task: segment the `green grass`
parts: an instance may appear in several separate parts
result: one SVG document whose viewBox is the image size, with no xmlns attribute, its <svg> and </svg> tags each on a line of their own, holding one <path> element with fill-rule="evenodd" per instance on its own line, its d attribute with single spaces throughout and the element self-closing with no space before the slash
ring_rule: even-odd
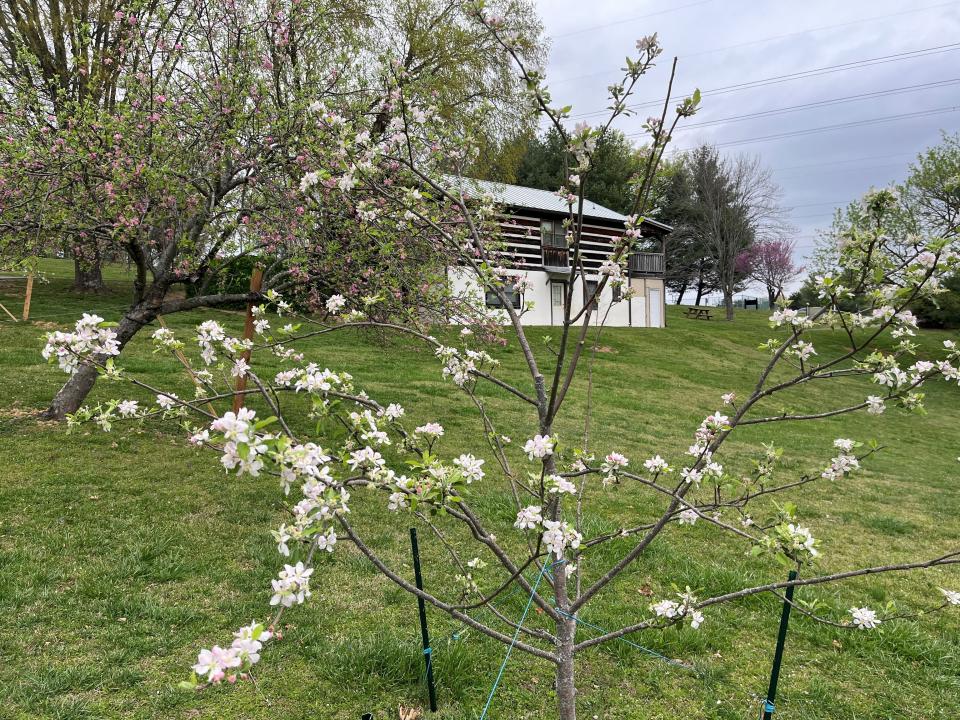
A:
<svg viewBox="0 0 960 720">
<path fill-rule="evenodd" d="M 397 705 L 424 705 L 416 605 L 344 544 L 317 564 L 312 602 L 285 614 L 285 638 L 266 649 L 257 683 L 194 694 L 176 689 L 200 646 L 228 640 L 231 629 L 267 614 L 268 587 L 279 560 L 267 530 L 282 521 L 281 497 L 272 478 L 235 480 L 219 471 L 216 457 L 187 447 L 176 428 L 150 425 L 138 433 L 75 431 L 28 417 L 54 394 L 65 377 L 38 357 L 45 329 L 67 326 L 86 309 L 114 319 L 127 300 L 130 280 L 119 267 L 106 273 L 113 292 L 89 299 L 70 292 L 68 264 L 47 261 L 49 283 L 35 286 L 31 324 L 0 322 L 0 449 L 4 466 L 0 505 L 0 718 L 355 718 L 368 709 L 379 718 L 395 717 Z M 807 486 L 791 496 L 824 546 L 817 572 L 926 557 L 955 546 L 960 532 L 957 444 L 960 391 L 941 382 L 928 388 L 928 416 L 847 416 L 817 423 L 746 428 L 723 451 L 726 467 L 745 471 L 763 441 L 785 447 L 784 479 L 815 469 L 829 457 L 833 437 L 875 438 L 887 447 L 844 482 Z M 678 459 L 700 419 L 717 408 L 721 391 L 748 392 L 764 357 L 755 347 L 770 334 L 762 313 L 739 312 L 735 323 L 687 321 L 671 309 L 666 330 L 605 330 L 596 359 L 591 445 L 598 453 L 617 448 L 637 463 L 654 452 Z M 622 643 L 579 655 L 579 710 L 584 718 L 754 718 L 765 688 L 779 615 L 776 599 L 760 596 L 708 612 L 704 627 L 637 635 L 634 640 L 658 652 L 692 662 L 700 674 L 673 668 Z M 948 613 L 884 626 L 876 633 L 845 632 L 793 617 L 776 715 L 785 719 L 952 718 L 960 716 L 960 613 Z M 432 355 L 400 340 L 344 332 L 305 345 L 307 355 L 321 365 L 348 371 L 378 399 L 403 403 L 415 422 L 438 420 L 447 430 L 440 451 L 469 449 L 487 457 L 470 402 L 441 380 Z M 699 524 L 692 528 L 670 528 L 633 568 L 585 610 L 582 617 L 610 629 L 644 615 L 649 599 L 641 589 L 668 594 L 670 582 L 702 589 L 704 595 L 780 578 L 785 571 Z M 502 657 L 503 647 L 430 612 L 442 719 L 477 718 Z M 903 609 L 932 606 L 941 585 L 960 589 L 960 571 L 947 570 L 858 580 L 842 585 L 798 590 L 798 598 L 818 599 L 841 608 L 896 599 Z M 491 712 L 491 719 L 552 717 L 551 666 L 518 653 L 512 657 Z M 392 516 L 361 492 L 355 499 L 355 522 L 389 561 L 410 577 L 405 517 Z M 649 517 L 660 505 L 633 486 L 594 491 L 587 521 L 591 534 Z M 145 335 L 124 352 L 122 366 L 153 384 L 190 392 L 175 361 L 153 354 Z M 802 410 L 864 397 L 859 382 L 818 385 L 770 404 L 767 410 Z M 534 417 L 491 387 L 483 391 L 501 430 L 520 442 L 534 432 Z M 475 486 L 475 505 L 506 538 L 513 513 L 504 488 L 492 479 Z M 438 543 L 425 531 L 422 536 L 427 588 L 442 588 L 449 577 Z M 586 385 L 581 379 L 572 392 L 560 436 L 577 443 Z M 170 327 L 184 332 L 208 316 L 239 329 L 241 313 L 210 311 L 170 317 Z M 504 362 L 503 376 L 524 384 L 522 361 L 515 343 L 492 352 Z M 585 558 L 587 576 L 618 558 L 627 545 L 613 542 Z M 92 399 L 138 396 L 127 387 L 100 383 Z M 821 355 L 842 346 L 842 337 L 819 331 L 816 343 Z M 504 612 L 518 618 L 525 598 L 515 595 L 500 604 Z M 949 335 L 925 331 L 919 339 L 927 353 Z M 0 302 L 17 313 L 16 291 L 0 288 Z M 547 329 L 530 332 L 545 360 L 541 341 Z"/>
</svg>

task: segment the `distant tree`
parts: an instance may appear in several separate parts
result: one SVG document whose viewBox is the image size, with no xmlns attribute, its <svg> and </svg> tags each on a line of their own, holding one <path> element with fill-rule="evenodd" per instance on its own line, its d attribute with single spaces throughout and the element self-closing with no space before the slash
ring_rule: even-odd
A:
<svg viewBox="0 0 960 720">
<path fill-rule="evenodd" d="M 676 304 L 682 304 L 686 293 L 692 290 L 695 294 L 694 304 L 699 305 L 705 295 L 718 289 L 714 261 L 696 220 L 696 211 L 693 194 L 693 181 L 690 169 L 682 160 L 665 166 L 656 186 L 657 208 L 652 214 L 654 218 L 669 225 L 673 228 L 666 240 L 666 287 L 676 295 Z"/>
<path fill-rule="evenodd" d="M 738 270 L 751 280 L 763 284 L 767 291 L 771 309 L 783 292 L 784 287 L 799 274 L 802 269 L 795 264 L 793 257 L 795 242 L 785 239 L 771 239 L 756 242 L 741 254 L 737 260 Z"/>
<path fill-rule="evenodd" d="M 960 132 L 952 135 L 944 134 L 941 144 L 923 151 L 911 167 L 910 175 L 899 189 L 902 212 L 908 216 L 912 231 L 916 233 L 922 232 L 941 237 L 957 237 L 960 233 Z"/>
<path fill-rule="evenodd" d="M 593 170 L 584 189 L 585 198 L 621 213 L 629 214 L 634 200 L 633 184 L 639 171 L 645 166 L 644 150 L 635 148 L 621 131 L 611 130 L 602 135 L 597 141 Z M 554 191 L 566 182 L 565 169 L 566 146 L 556 129 L 552 128 L 541 136 L 530 137 L 516 171 L 515 182 L 520 185 Z M 497 177 L 492 179 L 511 181 L 506 178 Z"/>
<path fill-rule="evenodd" d="M 689 160 L 693 180 L 694 202 L 694 220 L 708 247 L 715 264 L 716 275 L 723 298 L 727 320 L 733 320 L 733 296 L 745 278 L 736 261 L 754 242 L 780 238 L 787 229 L 783 219 L 784 211 L 780 203 L 781 190 L 773 181 L 770 171 L 762 166 L 758 158 L 742 155 L 727 159 L 721 157 L 715 148 L 703 145 L 692 153 Z"/>
</svg>

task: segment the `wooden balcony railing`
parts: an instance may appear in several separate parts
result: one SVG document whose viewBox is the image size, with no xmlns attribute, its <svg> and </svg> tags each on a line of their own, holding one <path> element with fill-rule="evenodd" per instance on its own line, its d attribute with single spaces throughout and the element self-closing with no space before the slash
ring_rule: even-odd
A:
<svg viewBox="0 0 960 720">
<path fill-rule="evenodd" d="M 569 252 L 567 248 L 562 247 L 542 246 L 542 259 L 544 268 L 559 269 L 569 269 Z"/>
<path fill-rule="evenodd" d="M 659 276 L 665 274 L 665 257 L 663 253 L 641 253 L 632 253 L 629 257 L 629 261 L 628 268 L 631 275 Z"/>
</svg>

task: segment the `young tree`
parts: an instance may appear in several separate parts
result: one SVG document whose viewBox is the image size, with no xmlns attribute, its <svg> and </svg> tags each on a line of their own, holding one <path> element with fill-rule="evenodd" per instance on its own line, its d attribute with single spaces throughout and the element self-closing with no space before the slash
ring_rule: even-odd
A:
<svg viewBox="0 0 960 720">
<path fill-rule="evenodd" d="M 740 255 L 737 261 L 737 270 L 750 279 L 764 285 L 768 294 L 769 305 L 772 309 L 779 298 L 783 295 L 784 287 L 803 270 L 795 264 L 793 257 L 795 243 L 785 239 L 775 239 L 756 242 Z"/>
<path fill-rule="evenodd" d="M 932 237 L 905 263 L 890 253 L 886 235 L 862 233 L 844 247 L 841 263 L 858 281 L 849 287 L 828 276 L 817 281 L 826 312 L 812 318 L 778 309 L 770 319 L 781 335 L 765 345 L 770 354 L 753 389 L 742 399 L 727 391 L 721 398 L 729 409 L 710 413 L 693 432 L 687 458 L 665 459 L 655 447 L 642 465 L 615 451 L 557 435 L 560 418 L 581 422 L 566 403 L 593 323 L 589 309 L 609 284 L 624 286 L 626 256 L 639 239 L 640 217 L 632 214 L 597 287 L 575 311 L 568 288 L 560 337 L 547 362 L 533 350 L 517 310 L 503 289 L 512 279 L 488 233 L 497 210 L 492 201 L 449 181 L 449 160 L 467 162 L 471 153 L 460 134 L 439 132 L 428 109 L 405 103 L 402 91 L 394 97 L 404 110 L 395 131 L 377 142 L 364 132 L 363 118 L 348 124 L 320 109 L 319 138 L 304 151 L 306 165 L 331 175 L 351 203 L 365 202 L 368 239 L 376 241 L 381 221 L 429 228 L 438 240 L 455 249 L 477 284 L 463 296 L 482 307 L 484 292 L 498 296 L 504 309 L 496 311 L 522 352 L 527 378 L 518 384 L 499 378 L 495 359 L 463 333 L 455 346 L 401 324 L 387 325 L 433 348 L 444 375 L 474 403 L 489 458 L 442 446 L 443 428 L 434 422 L 408 428 L 403 408 L 365 393 L 347 373 L 325 370 L 280 351 L 290 364 L 273 378 L 261 377 L 239 354 L 242 345 L 213 320 L 201 324 L 197 336 L 204 362 L 249 377 L 261 408 L 215 416 L 204 408 L 208 400 L 229 395 L 204 375 L 199 399 L 190 401 L 130 378 L 158 398 L 149 408 L 127 399 L 81 410 L 71 422 L 95 421 L 107 430 L 121 418 L 183 418 L 196 411 L 208 426 L 191 428 L 192 442 L 215 449 L 224 468 L 239 475 L 272 473 L 296 499 L 274 534 L 280 555 L 289 560 L 272 583 L 273 625 L 287 609 L 307 601 L 321 555 L 348 541 L 395 585 L 491 638 L 555 666 L 558 718 L 576 719 L 576 658 L 591 648 L 627 636 L 687 624 L 695 632 L 715 606 L 794 585 L 816 585 L 874 574 L 959 564 L 960 547 L 921 561 L 809 574 L 792 581 L 749 584 L 734 590 L 686 589 L 682 575 L 658 578 L 657 599 L 623 627 L 577 638 L 579 614 L 600 603 L 612 582 L 630 583 L 654 546 L 668 552 L 685 526 L 697 522 L 801 571 L 812 566 L 820 553 L 819 544 L 790 504 L 765 503 L 807 483 L 849 482 L 876 448 L 838 437 L 818 470 L 795 478 L 777 469 L 780 451 L 769 446 L 747 467 L 720 463 L 728 440 L 748 425 L 799 422 L 863 411 L 879 414 L 895 404 L 913 410 L 923 402 L 917 388 L 932 378 L 960 379 L 960 351 L 949 341 L 937 361 L 912 360 L 914 319 L 905 308 L 931 281 L 956 270 L 960 259 L 948 241 Z M 512 54 L 542 113 L 565 139 L 571 166 L 559 194 L 567 200 L 574 275 L 579 274 L 583 192 L 597 140 L 624 109 L 635 85 L 661 53 L 655 37 L 638 41 L 639 58 L 627 60 L 624 81 L 612 87 L 612 113 L 605 125 L 568 130 L 537 76 L 525 68 L 499 18 L 480 14 L 477 19 Z M 421 590 L 374 546 L 362 516 L 376 500 L 432 529 L 449 554 L 452 576 L 436 593 Z M 249 677 L 273 626 L 255 621 L 236 632 L 231 646 L 201 650 L 186 687 L 195 688 Z M 272 293 L 257 313 L 259 346 L 274 348 L 308 335 L 383 324 L 369 318 L 365 299 L 337 292 L 325 300 L 330 319 L 300 318 L 310 331 L 271 331 L 267 310 L 290 311 L 281 297 Z M 71 334 L 52 334 L 45 352 L 69 373 L 86 364 L 117 375 L 118 370 L 97 359 L 113 352 L 114 331 L 88 315 Z M 818 382 L 854 382 L 871 379 L 878 388 L 859 403 L 794 412 L 783 409 L 783 397 Z M 617 484 L 650 494 L 631 524 L 608 533 L 586 535 L 592 525 L 591 501 Z M 519 454 L 511 451 L 478 386 L 491 384 L 527 411 L 531 431 Z M 654 150 L 633 204 L 639 212 L 648 201 L 655 168 L 678 120 L 694 113 L 699 95 L 681 102 L 669 121 L 670 92 L 661 116 L 648 124 Z M 516 512 L 514 523 L 471 503 L 471 484 L 497 481 Z M 540 617 L 509 618 L 492 602 L 510 587 L 518 587 Z M 852 608 L 849 621 L 821 620 L 864 631 L 893 619 L 866 606 Z M 810 338 L 812 329 L 844 332 L 844 349 L 818 354 Z M 276 398 L 297 391 L 311 400 L 307 418 L 286 414 Z M 870 305 L 853 314 L 836 308 L 848 291 L 870 298 Z M 342 154 L 315 153 L 328 133 L 343 140 Z M 161 329 L 153 337 L 162 349 L 181 345 L 171 332 Z M 893 350 L 879 350 L 874 343 L 889 330 L 896 340 Z M 959 592 L 946 589 L 937 608 L 960 603 Z M 496 621 L 481 621 L 471 611 L 488 607 Z M 436 220 L 447 209 L 459 216 L 455 223 Z M 616 559 L 604 564 L 600 548 L 606 546 Z"/>
</svg>

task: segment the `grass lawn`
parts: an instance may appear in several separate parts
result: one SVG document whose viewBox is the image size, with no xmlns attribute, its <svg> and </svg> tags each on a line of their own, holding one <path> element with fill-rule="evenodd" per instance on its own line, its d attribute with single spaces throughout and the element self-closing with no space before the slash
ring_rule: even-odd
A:
<svg viewBox="0 0 960 720">
<path fill-rule="evenodd" d="M 46 403 L 66 377 L 39 357 L 45 330 L 70 325 L 85 309 L 115 319 L 129 296 L 129 279 L 120 268 L 108 270 L 112 294 L 84 299 L 70 292 L 70 265 L 48 260 L 49 283 L 35 285 L 31 323 L 0 322 L 0 677 L 0 718 L 307 718 L 353 720 L 369 710 L 378 718 L 395 718 L 397 705 L 424 705 L 416 603 L 378 574 L 346 543 L 317 563 L 312 601 L 285 614 L 284 640 L 266 647 L 257 683 L 194 694 L 176 689 L 200 647 L 225 642 L 239 625 L 268 616 L 269 583 L 280 562 L 268 530 L 282 522 L 281 499 L 275 479 L 225 477 L 214 455 L 188 447 L 175 426 L 148 425 L 137 434 L 66 429 L 28 416 Z M 816 573 L 930 557 L 956 547 L 960 533 L 959 441 L 960 389 L 939 382 L 928 387 L 928 416 L 855 414 L 814 423 L 765 425 L 738 431 L 722 452 L 727 471 L 746 471 L 764 441 L 784 447 L 784 480 L 815 470 L 829 460 L 835 437 L 875 438 L 887 447 L 847 481 L 807 485 L 790 497 L 823 546 Z M 619 449 L 636 464 L 656 452 L 678 462 L 696 426 L 726 391 L 748 392 L 764 358 L 755 347 L 770 335 L 763 313 L 740 311 L 734 324 L 686 320 L 671 307 L 667 330 L 604 330 L 595 364 L 591 445 L 598 454 Z M 755 718 L 766 686 L 779 615 L 776 597 L 757 596 L 709 611 L 702 630 L 676 629 L 633 636 L 643 646 L 693 664 L 696 672 L 673 667 L 620 642 L 579 655 L 579 708 L 582 718 Z M 960 718 L 960 612 L 947 612 L 862 633 L 830 628 L 793 615 L 775 717 L 786 719 Z M 470 400 L 443 381 L 432 355 L 402 340 L 344 332 L 312 341 L 303 348 L 319 365 L 346 370 L 378 400 L 404 404 L 415 423 L 438 420 L 447 431 L 439 450 L 455 455 L 468 450 L 489 458 Z M 702 523 L 668 529 L 633 568 L 586 607 L 582 617 L 609 630 L 647 615 L 648 595 L 666 596 L 671 582 L 700 589 L 704 596 L 781 578 L 786 571 L 766 558 L 756 559 Z M 505 648 L 429 611 L 443 719 L 477 718 Z M 798 590 L 797 599 L 819 599 L 843 611 L 855 603 L 877 607 L 894 598 L 903 610 L 939 605 L 938 586 L 960 588 L 960 571 L 954 569 L 860 579 L 842 585 Z M 553 716 L 552 665 L 514 653 L 489 716 L 491 720 Z M 388 514 L 382 497 L 357 495 L 354 519 L 372 543 L 409 578 L 408 517 Z M 662 505 L 636 487 L 625 485 L 591 493 L 588 535 L 649 518 Z M 149 383 L 190 393 L 188 382 L 174 360 L 153 354 L 146 333 L 125 350 L 120 364 Z M 833 406 L 868 394 L 861 381 L 818 385 L 767 405 L 770 412 Z M 520 441 L 533 434 L 536 418 L 492 387 L 483 389 L 500 430 Z M 474 504 L 506 538 L 514 512 L 504 488 L 490 477 L 477 486 Z M 435 537 L 421 531 L 427 588 L 444 588 L 449 574 Z M 169 317 L 169 326 L 183 333 L 210 316 L 238 330 L 241 313 L 206 311 Z M 616 560 L 628 546 L 621 540 L 593 552 L 583 562 L 588 578 Z M 526 384 L 516 343 L 492 351 L 503 363 L 502 376 Z M 125 386 L 99 383 L 92 399 L 140 396 Z M 566 417 L 575 419 L 587 401 L 583 379 L 569 397 Z M 821 355 L 843 344 L 841 336 L 818 330 L 816 343 Z M 498 604 L 504 613 L 519 618 L 525 598 L 516 594 Z M 573 420 L 559 423 L 560 436 L 576 443 L 582 428 Z M 923 352 L 930 352 L 951 334 L 923 332 Z M 16 291 L 0 288 L 0 301 L 17 314 Z M 544 359 L 543 329 L 530 332 Z"/>
</svg>

